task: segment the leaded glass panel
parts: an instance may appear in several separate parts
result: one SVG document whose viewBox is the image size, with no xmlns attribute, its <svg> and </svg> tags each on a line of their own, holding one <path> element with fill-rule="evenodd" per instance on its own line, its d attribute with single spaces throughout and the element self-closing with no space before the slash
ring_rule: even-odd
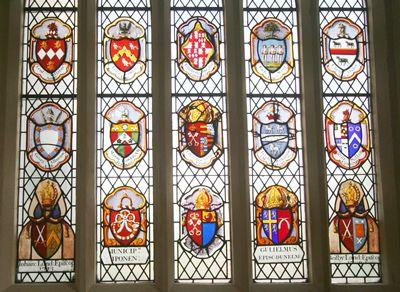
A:
<svg viewBox="0 0 400 292">
<path fill-rule="evenodd" d="M 304 282 L 308 279 L 307 260 L 307 248 L 305 214 L 304 173 L 302 135 L 302 119 L 299 56 L 298 23 L 296 5 L 296 1 L 260 0 L 243 0 L 245 56 L 246 64 L 245 70 L 246 76 L 247 111 L 250 178 L 250 196 L 252 252 L 252 277 L 255 282 Z"/>
<path fill-rule="evenodd" d="M 324 131 L 326 151 L 327 182 L 329 206 L 329 229 L 331 274 L 333 283 L 358 283 L 379 282 L 381 278 L 378 211 L 377 206 L 375 157 L 374 152 L 371 96 L 370 66 L 367 7 L 365 1 L 361 0 L 340 1 L 336 0 L 320 0 L 320 9 L 321 42 L 324 119 Z"/>
<path fill-rule="evenodd" d="M 174 246 L 175 280 L 181 282 L 230 282 L 231 276 L 230 224 L 227 131 L 225 73 L 225 44 L 223 2 L 219 0 L 204 0 L 200 1 L 184 0 L 173 0 L 171 4 L 171 35 L 172 105 L 173 171 L 174 233 Z"/>
<path fill-rule="evenodd" d="M 153 229 L 153 179 L 152 156 L 152 93 L 151 70 L 152 66 L 151 47 L 151 19 L 150 0 L 99 0 L 98 4 L 97 101 L 97 282 L 130 282 L 150 281 L 154 280 Z"/>
</svg>

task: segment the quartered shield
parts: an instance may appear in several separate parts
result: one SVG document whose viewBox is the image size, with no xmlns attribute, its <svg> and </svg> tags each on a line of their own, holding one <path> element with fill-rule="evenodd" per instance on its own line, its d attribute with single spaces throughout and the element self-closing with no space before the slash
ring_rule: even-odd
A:
<svg viewBox="0 0 400 292">
<path fill-rule="evenodd" d="M 217 218 L 217 214 L 215 211 L 195 210 L 188 210 L 186 217 L 186 228 L 188 232 L 190 238 L 199 246 L 203 248 L 207 246 L 212 243 L 216 235 L 218 229 Z"/>
<path fill-rule="evenodd" d="M 195 155 L 199 157 L 203 157 L 208 154 L 213 147 L 215 142 L 216 131 L 217 132 L 213 123 L 196 122 L 194 123 L 187 123 L 185 127 L 185 138 L 187 142 L 188 147 Z"/>
<path fill-rule="evenodd" d="M 289 132 L 288 125 L 281 123 L 274 122 L 267 124 L 262 124 L 260 130 L 260 137 L 263 148 L 269 155 L 275 159 L 279 158 L 285 151 L 287 149 L 289 141 Z"/>
<path fill-rule="evenodd" d="M 348 123 L 338 124 L 335 125 L 335 141 L 338 148 L 345 156 L 351 158 L 358 152 L 361 147 L 362 136 L 362 132 L 361 123 L 356 123 L 346 122 Z"/>
<path fill-rule="evenodd" d="M 274 244 L 280 244 L 284 242 L 290 235 L 292 230 L 293 222 L 293 215 L 290 209 L 273 208 L 271 209 L 263 209 L 261 214 L 261 218 L 263 229 L 267 237 L 272 240 Z"/>
<path fill-rule="evenodd" d="M 41 222 L 32 222 L 31 231 L 32 245 L 35 250 L 42 258 L 47 259 L 51 258 L 58 250 L 62 243 L 62 223 L 53 223 L 45 221 Z"/>
<path fill-rule="evenodd" d="M 135 149 L 137 147 L 140 135 L 140 129 L 138 123 L 121 122 L 123 123 L 113 124 L 110 133 L 110 138 L 114 149 L 120 156 L 124 158 L 130 155 Z"/>
<path fill-rule="evenodd" d="M 48 124 L 41 126 L 38 125 L 35 127 L 34 136 L 35 145 L 37 150 L 44 159 L 50 160 L 56 157 L 60 152 L 63 148 L 64 136 L 65 136 L 64 129 L 62 125 Z"/>
<path fill-rule="evenodd" d="M 110 229 L 116 241 L 117 241 L 123 246 L 128 246 L 134 240 L 135 240 L 138 235 L 140 230 L 141 218 L 140 211 L 138 210 L 125 208 L 120 210 L 112 210 L 110 214 Z"/>
<path fill-rule="evenodd" d="M 367 218 L 346 217 L 344 218 L 339 218 L 338 223 L 338 230 L 340 239 L 343 244 L 349 251 L 353 253 L 357 253 L 361 249 L 362 249 L 366 242 L 367 242 L 368 226 Z"/>
<path fill-rule="evenodd" d="M 258 51 L 259 59 L 261 60 L 261 64 L 269 71 L 273 73 L 279 70 L 285 62 L 287 53 L 286 42 L 285 40 L 277 39 L 269 39 L 265 40 L 258 40 Z"/>
</svg>

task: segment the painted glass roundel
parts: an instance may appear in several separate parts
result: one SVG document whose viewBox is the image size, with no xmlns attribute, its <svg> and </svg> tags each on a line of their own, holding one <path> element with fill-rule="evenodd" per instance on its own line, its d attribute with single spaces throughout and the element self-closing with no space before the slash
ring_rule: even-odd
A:
<svg viewBox="0 0 400 292">
<path fill-rule="evenodd" d="M 48 17 L 44 19 L 33 27 L 31 31 L 30 58 L 30 69 L 33 74 L 42 81 L 46 83 L 55 83 L 61 80 L 71 72 L 72 68 L 73 52 L 72 48 L 73 44 L 72 37 L 72 28 L 67 24 L 57 18 Z"/>
<path fill-rule="evenodd" d="M 27 136 L 27 144 L 28 158 L 30 162 L 43 171 L 54 171 L 70 160 L 72 147 L 72 118 L 69 112 L 63 109 L 56 103 L 49 102 L 43 104 L 29 115 L 27 122 L 27 127 L 28 131 Z"/>
<path fill-rule="evenodd" d="M 103 142 L 104 155 L 107 160 L 115 166 L 121 169 L 128 169 L 133 167 L 143 159 L 147 151 L 147 139 L 146 116 L 142 110 L 137 107 L 132 103 L 128 101 L 119 101 L 114 104 L 106 113 L 104 117 Z"/>
<path fill-rule="evenodd" d="M 104 200 L 103 205 L 104 227 L 103 225 L 104 235 L 104 243 L 106 247 L 119 246 L 146 246 L 147 232 L 147 202 L 145 196 L 134 189 L 126 186 L 115 188 Z"/>
<path fill-rule="evenodd" d="M 208 258 L 221 248 L 224 244 L 223 235 L 221 227 L 223 223 L 223 215 L 221 209 L 224 203 L 220 195 L 206 187 L 202 186 L 193 189 L 187 194 L 182 197 L 178 204 L 181 209 L 181 234 L 180 243 L 184 249 L 192 253 L 197 257 L 202 258 Z"/>
<path fill-rule="evenodd" d="M 329 110 L 325 117 L 326 145 L 329 156 L 332 161 L 339 166 L 345 169 L 355 169 L 359 167 L 367 160 L 370 153 L 370 131 L 368 117 L 366 113 L 358 106 L 355 103 L 348 101 L 339 102 Z"/>
<path fill-rule="evenodd" d="M 293 71 L 294 64 L 292 31 L 289 27 L 279 20 L 274 18 L 267 18 L 253 27 L 251 34 L 250 40 L 251 54 L 251 63 L 254 73 L 267 82 L 280 82 Z"/>
<path fill-rule="evenodd" d="M 361 184 L 353 180 L 346 180 L 340 184 L 338 193 L 336 198 L 335 209 L 336 214 L 332 219 L 329 226 L 330 242 L 330 253 L 379 253 L 379 230 L 375 219 L 370 212 L 369 204 Z"/>
<path fill-rule="evenodd" d="M 359 26 L 349 19 L 345 18 L 337 18 L 328 23 L 323 30 L 322 42 L 323 48 L 323 62 L 327 72 L 334 76 L 336 78 L 345 81 L 353 80 L 359 73 L 363 71 L 365 62 L 365 48 L 363 31 Z"/>
<path fill-rule="evenodd" d="M 110 24 L 105 28 L 104 41 L 103 47 L 104 51 L 104 64 L 106 73 L 115 80 L 121 83 L 129 83 L 133 81 L 145 72 L 146 66 L 146 55 L 145 34 L 145 30 L 142 26 L 132 19 L 123 17 L 124 18 L 119 18 Z"/>
<path fill-rule="evenodd" d="M 19 237 L 19 248 L 18 257 L 20 260 L 27 259 L 47 259 L 51 260 L 60 259 L 74 259 L 74 233 L 70 224 L 64 218 L 68 210 L 64 198 L 64 196 L 59 185 L 56 181 L 49 179 L 43 179 L 37 186 L 28 210 L 29 220 L 23 227 Z M 73 261 L 69 267 L 65 261 L 65 269 L 73 270 Z"/>
<path fill-rule="evenodd" d="M 211 76 L 218 70 L 220 63 L 219 40 L 219 33 L 217 27 L 203 17 L 193 17 L 181 25 L 178 29 L 177 37 L 178 59 L 177 59 L 179 68 L 189 79 L 196 81 L 202 81 L 207 79 Z"/>
<path fill-rule="evenodd" d="M 178 114 L 179 120 L 179 149 L 182 159 L 197 168 L 205 168 L 209 167 L 223 154 L 222 133 L 222 127 L 221 112 L 214 106 L 208 102 L 201 99 L 198 99 L 183 107 Z"/>
<path fill-rule="evenodd" d="M 272 101 L 264 104 L 253 114 L 253 144 L 255 157 L 268 168 L 273 169 L 282 169 L 286 167 L 295 159 L 297 151 L 296 140 L 296 132 L 295 117 L 294 112 L 280 102 Z"/>
</svg>

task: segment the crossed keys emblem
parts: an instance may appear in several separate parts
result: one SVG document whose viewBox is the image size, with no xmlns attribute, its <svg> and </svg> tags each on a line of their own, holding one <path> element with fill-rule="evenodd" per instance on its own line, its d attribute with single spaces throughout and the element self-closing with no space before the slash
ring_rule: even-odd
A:
<svg viewBox="0 0 400 292">
<path fill-rule="evenodd" d="M 193 134 L 190 132 L 188 134 L 189 139 L 190 137 L 191 139 L 192 140 L 188 141 L 188 145 L 191 146 L 198 146 L 199 144 L 200 143 L 196 141 L 197 136 L 198 138 L 199 133 L 195 132 L 197 133 Z"/>
<path fill-rule="evenodd" d="M 342 221 L 343 225 L 344 225 L 345 229 L 343 236 L 345 238 L 349 238 L 353 237 L 351 235 L 350 229 L 349 229 L 350 227 L 350 223 L 351 225 L 352 221 L 348 221 L 348 224 L 345 224 L 347 223 Z"/>
<path fill-rule="evenodd" d="M 201 230 L 197 227 L 200 226 L 201 226 L 201 222 L 202 222 L 197 213 L 192 213 L 191 215 L 190 213 L 190 218 L 189 222 L 188 222 L 191 227 L 192 225 L 192 229 L 189 232 L 189 233 L 191 236 L 195 235 L 200 236 L 201 234 Z"/>
<path fill-rule="evenodd" d="M 136 232 L 139 226 L 139 225 L 135 220 L 136 218 L 134 214 L 127 210 L 122 210 L 116 215 L 115 220 L 111 225 L 112 227 L 118 234 L 125 229 L 129 232 L 132 233 L 132 232 Z M 117 230 L 115 229 L 118 228 Z"/>
</svg>

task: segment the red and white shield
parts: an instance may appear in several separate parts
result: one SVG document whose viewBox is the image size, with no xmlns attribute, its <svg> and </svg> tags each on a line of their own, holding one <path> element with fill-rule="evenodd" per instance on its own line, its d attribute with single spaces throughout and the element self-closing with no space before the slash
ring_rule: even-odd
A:
<svg viewBox="0 0 400 292">
<path fill-rule="evenodd" d="M 210 77 L 218 70 L 220 61 L 219 50 L 219 35 L 217 27 L 204 18 L 202 17 L 193 17 L 186 21 L 178 28 L 177 37 L 178 60 L 179 68 L 187 77 L 195 81 L 202 81 Z"/>
<path fill-rule="evenodd" d="M 72 29 L 69 25 L 57 18 L 50 17 L 44 19 L 33 27 L 31 33 L 30 56 L 31 72 L 41 80 L 46 83 L 55 83 L 59 81 L 70 73 L 72 69 L 73 52 Z"/>
<path fill-rule="evenodd" d="M 112 210 L 110 214 L 110 227 L 112 233 L 114 237 L 120 244 L 124 246 L 128 246 L 137 236 L 139 232 L 140 228 L 141 218 L 139 210 L 122 209 L 117 211 Z"/>
<path fill-rule="evenodd" d="M 203 157 L 208 154 L 213 147 L 215 142 L 215 137 L 216 133 L 214 124 L 210 123 L 200 122 L 194 123 L 187 123 L 185 129 L 185 138 L 187 142 L 189 148 L 196 156 Z"/>
<path fill-rule="evenodd" d="M 42 222 L 32 222 L 31 236 L 32 240 L 32 245 L 34 249 L 42 258 L 47 259 L 51 258 L 58 250 L 62 243 L 62 223 L 53 223 L 44 221 Z"/>
</svg>

